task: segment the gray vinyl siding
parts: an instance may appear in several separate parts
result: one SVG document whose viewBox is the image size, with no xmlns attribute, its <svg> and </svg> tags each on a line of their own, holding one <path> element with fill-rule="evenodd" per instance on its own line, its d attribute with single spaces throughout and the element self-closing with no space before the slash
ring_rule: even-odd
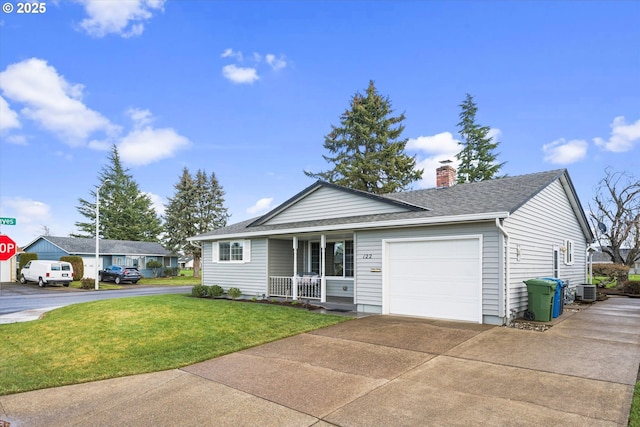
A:
<svg viewBox="0 0 640 427">
<path fill-rule="evenodd" d="M 483 238 L 482 243 L 482 313 L 486 323 L 495 323 L 499 313 L 500 292 L 499 287 L 499 239 L 497 229 L 494 223 L 479 223 L 475 224 L 422 227 L 366 231 L 357 232 L 355 255 L 357 286 L 356 299 L 355 303 L 361 308 L 382 307 L 382 282 L 383 278 L 382 265 L 382 240 L 385 239 L 472 235 L 482 234 Z M 490 322 L 486 322 L 490 318 L 495 318 Z M 453 276 L 457 272 L 451 272 Z"/>
<path fill-rule="evenodd" d="M 326 288 L 327 296 L 334 297 L 353 297 L 354 293 L 354 279 L 350 277 L 346 278 L 338 278 L 326 277 Z M 343 288 L 346 287 L 346 290 Z"/>
<path fill-rule="evenodd" d="M 527 309 L 527 289 L 523 281 L 531 278 L 542 277 L 551 277 L 553 273 L 553 246 L 563 247 L 566 238 L 574 241 L 574 264 L 569 266 L 564 263 L 564 254 L 560 251 L 559 278 L 570 281 L 570 285 L 586 282 L 586 252 L 587 242 L 565 192 L 560 182 L 556 180 L 503 222 L 510 237 L 510 292 L 509 299 L 510 307 L 520 313 Z M 517 259 L 517 245 L 520 245 L 521 253 L 520 260 Z"/>
<path fill-rule="evenodd" d="M 25 252 L 34 253 L 38 253 L 38 259 L 43 260 L 51 260 L 56 261 L 60 259 L 60 257 L 70 255 L 59 247 L 44 239 L 40 239 L 32 244 L 30 247 L 24 248 Z"/>
<path fill-rule="evenodd" d="M 292 240 L 283 240 L 269 239 L 269 276 L 293 276 L 293 263 L 294 265 Z"/>
<path fill-rule="evenodd" d="M 315 191 L 295 203 L 279 214 L 264 223 L 268 225 L 291 223 L 302 221 L 322 220 L 332 218 L 337 218 L 361 215 L 389 213 L 404 212 L 408 210 L 398 206 L 386 203 L 332 188 L 322 187 Z"/>
<path fill-rule="evenodd" d="M 245 263 L 213 262 L 212 257 L 212 244 L 216 242 L 204 242 L 203 247 L 203 284 L 208 286 L 215 285 L 221 286 L 226 290 L 232 287 L 236 287 L 240 289 L 244 295 L 250 297 L 267 293 L 267 267 L 268 259 L 267 254 L 268 242 L 266 238 L 264 239 L 256 239 L 251 241 L 251 261 Z"/>
</svg>

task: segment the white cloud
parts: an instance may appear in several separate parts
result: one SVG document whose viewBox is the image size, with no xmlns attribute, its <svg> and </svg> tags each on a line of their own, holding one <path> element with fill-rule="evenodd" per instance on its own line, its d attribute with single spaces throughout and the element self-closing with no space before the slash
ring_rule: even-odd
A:
<svg viewBox="0 0 640 427">
<path fill-rule="evenodd" d="M 276 58 L 275 55 L 271 54 L 267 54 L 265 57 L 267 64 L 271 66 L 273 70 L 279 70 L 285 67 L 286 67 L 287 64 L 282 55 L 280 58 Z"/>
<path fill-rule="evenodd" d="M 454 155 L 460 151 L 459 142 L 450 132 L 444 132 L 431 136 L 421 136 L 417 138 L 410 138 L 407 143 L 406 148 L 415 151 L 421 151 L 428 154 L 447 155 Z"/>
<path fill-rule="evenodd" d="M 20 245 L 25 245 L 41 234 L 44 226 L 51 227 L 55 221 L 52 215 L 50 206 L 44 203 L 30 199 L 18 197 L 3 197 L 1 201 L 2 211 L 3 216 L 15 217 L 17 224 L 14 231 L 10 232 L 14 240 Z"/>
<path fill-rule="evenodd" d="M 241 51 L 235 51 L 231 48 L 226 48 L 220 56 L 223 58 L 235 58 L 236 64 L 225 65 L 222 70 L 223 76 L 234 83 L 241 84 L 251 84 L 260 78 L 258 74 L 258 68 L 263 61 L 275 71 L 285 68 L 287 64 L 284 56 L 277 57 L 273 54 L 269 53 L 265 55 L 255 52 L 246 59 Z M 239 64 L 245 61 L 252 62 L 252 66 L 240 66 Z"/>
<path fill-rule="evenodd" d="M 96 132 L 102 132 L 112 136 L 120 130 L 101 114 L 89 108 L 82 102 L 83 86 L 79 84 L 71 84 L 58 74 L 57 70 L 45 61 L 37 58 L 32 58 L 27 60 L 9 65 L 0 75 L 0 87 L 7 98 L 24 105 L 20 113 L 55 134 L 62 140 L 70 145 L 82 145 L 90 135 Z"/>
<path fill-rule="evenodd" d="M 241 84 L 251 84 L 255 81 L 259 79 L 256 68 L 244 67 L 239 67 L 233 64 L 223 66 L 222 72 L 224 77 L 234 83 Z"/>
<path fill-rule="evenodd" d="M 269 210 L 273 201 L 273 198 L 262 198 L 256 202 L 256 204 L 246 209 L 247 213 L 251 214 L 252 215 Z"/>
<path fill-rule="evenodd" d="M 608 141 L 598 137 L 593 139 L 596 145 L 608 151 L 619 153 L 633 150 L 635 144 L 640 143 L 640 120 L 637 120 L 635 123 L 627 124 L 623 116 L 619 116 L 614 118 L 614 119 L 610 126 L 612 130 Z"/>
<path fill-rule="evenodd" d="M 497 128 L 490 128 L 488 133 L 487 134 L 488 137 L 492 138 L 493 143 L 494 142 L 499 141 L 501 133 L 501 130 Z"/>
<path fill-rule="evenodd" d="M 151 112 L 147 109 L 143 110 L 135 108 L 129 108 L 126 113 L 132 120 L 134 122 L 134 126 L 137 128 L 143 127 L 149 125 L 153 122 L 153 118 Z"/>
<path fill-rule="evenodd" d="M 5 130 L 20 128 L 21 126 L 17 113 L 11 109 L 7 101 L 2 97 L 0 97 L 0 132 L 7 131 Z"/>
<path fill-rule="evenodd" d="M 222 58 L 226 58 L 231 57 L 236 59 L 237 61 L 242 62 L 243 60 L 243 56 L 242 52 L 238 51 L 235 51 L 231 48 L 227 48 L 221 55 Z"/>
<path fill-rule="evenodd" d="M 148 126 L 147 127 L 135 129 L 121 139 L 118 145 L 118 150 L 122 160 L 125 163 L 136 165 L 146 165 L 167 158 L 172 157 L 176 151 L 187 147 L 192 143 L 185 137 L 180 135 L 174 130 L 169 128 L 154 129 Z"/>
<path fill-rule="evenodd" d="M 152 18 L 154 11 L 163 11 L 165 0 L 120 0 L 116 1 L 98 0 L 74 0 L 83 6 L 88 16 L 80 23 L 80 27 L 90 35 L 96 37 L 103 37 L 109 34 L 117 34 L 125 38 L 142 35 L 144 29 L 144 23 Z"/>
<path fill-rule="evenodd" d="M 439 162 L 446 160 L 453 160 L 452 166 L 456 169 L 457 161 L 454 156 L 461 150 L 458 141 L 450 132 L 443 132 L 432 136 L 424 136 L 409 139 L 406 146 L 407 150 L 416 151 L 416 168 L 424 170 L 423 177 L 417 184 L 419 188 L 430 188 L 436 186 L 436 169 L 443 165 Z"/>
<path fill-rule="evenodd" d="M 50 210 L 50 206 L 44 203 L 30 199 L 27 199 L 19 197 L 2 198 L 3 208 L 8 208 L 12 210 L 20 224 L 30 224 L 36 222 L 41 222 L 49 220 L 51 217 Z"/>
<path fill-rule="evenodd" d="M 545 154 L 544 160 L 554 164 L 572 164 L 585 158 L 587 152 L 588 144 L 585 140 L 573 140 L 567 141 L 563 138 L 561 138 L 548 144 L 543 145 L 542 149 Z"/>
<path fill-rule="evenodd" d="M 164 200 L 162 197 L 156 194 L 149 192 L 145 192 L 145 193 L 150 199 L 152 203 L 152 206 L 158 215 L 164 215 L 166 207 L 165 208 Z"/>
</svg>

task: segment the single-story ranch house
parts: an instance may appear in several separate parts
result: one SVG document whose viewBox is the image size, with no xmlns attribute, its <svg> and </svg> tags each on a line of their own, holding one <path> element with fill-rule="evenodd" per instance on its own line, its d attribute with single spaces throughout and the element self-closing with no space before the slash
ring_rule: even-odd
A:
<svg viewBox="0 0 640 427">
<path fill-rule="evenodd" d="M 165 267 L 170 268 L 178 267 L 178 256 L 165 249 L 160 243 L 132 241 L 99 239 L 99 270 L 111 265 L 117 265 L 138 268 L 144 277 L 152 277 L 153 273 L 151 269 L 146 268 L 147 261 L 156 260 L 161 261 Z M 95 239 L 66 237 L 40 236 L 24 248 L 24 252 L 37 253 L 40 260 L 58 260 L 63 256 L 82 256 L 84 265 L 84 277 L 89 278 L 95 278 L 95 257 L 96 243 Z"/>
<path fill-rule="evenodd" d="M 429 317 L 500 325 L 523 313 L 527 307 L 527 289 L 523 281 L 534 277 L 558 277 L 573 286 L 586 282 L 587 247 L 593 240 L 593 235 L 567 171 L 563 169 L 473 183 L 455 184 L 455 170 L 447 164 L 437 169 L 437 188 L 376 195 L 318 181 L 261 217 L 234 224 L 189 239 L 203 244 L 203 284 L 239 288 L 246 297 L 273 296 L 328 301 L 335 299 L 352 302 L 362 312 Z"/>
</svg>

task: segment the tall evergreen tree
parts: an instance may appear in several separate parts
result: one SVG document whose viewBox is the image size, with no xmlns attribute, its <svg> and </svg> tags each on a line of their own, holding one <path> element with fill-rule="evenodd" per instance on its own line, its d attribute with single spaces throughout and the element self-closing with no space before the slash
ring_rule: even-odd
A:
<svg viewBox="0 0 640 427">
<path fill-rule="evenodd" d="M 100 237 L 106 239 L 157 242 L 162 231 L 161 220 L 153 207 L 150 197 L 139 189 L 128 169 L 123 168 L 120 159 L 116 146 L 114 144 L 109 158 L 110 164 L 102 168 L 99 174 L 100 198 Z M 80 213 L 90 221 L 86 222 L 76 222 L 76 227 L 81 231 L 71 236 L 95 238 L 96 207 L 95 202 L 96 191 L 91 191 L 92 200 L 79 199 L 80 204 L 77 208 Z"/>
<path fill-rule="evenodd" d="M 324 147 L 330 154 L 322 156 L 326 161 L 334 165 L 333 169 L 323 172 L 315 173 L 304 171 L 305 175 L 351 188 L 377 194 L 390 193 L 404 190 L 413 182 L 419 180 L 422 176 L 423 170 L 416 170 L 416 156 L 409 156 L 404 151 L 408 139 L 400 139 L 405 126 L 401 124 L 405 118 L 404 113 L 394 117 L 391 103 L 388 97 L 383 97 L 377 91 L 371 80 L 364 96 L 358 92 L 352 97 L 350 108 L 340 116 L 340 126 L 331 126 L 332 130 L 325 138 Z"/>
<path fill-rule="evenodd" d="M 202 255 L 201 247 L 188 243 L 187 238 L 225 226 L 229 217 L 227 210 L 224 206 L 224 192 L 213 172 L 209 177 L 205 171 L 198 170 L 194 177 L 185 167 L 178 183 L 174 185 L 175 191 L 174 197 L 170 198 L 165 213 L 165 221 L 164 225 L 165 231 L 163 241 L 166 247 L 194 258 L 194 276 L 199 277 L 200 260 Z"/>
<path fill-rule="evenodd" d="M 457 179 L 458 183 L 483 181 L 495 178 L 505 162 L 497 163 L 497 154 L 493 153 L 499 144 L 494 138 L 489 136 L 490 127 L 477 125 L 476 120 L 477 107 L 470 94 L 466 94 L 466 98 L 460 106 L 462 110 L 459 116 L 461 121 L 457 125 L 460 129 L 459 133 L 462 139 L 460 144 L 464 148 L 455 156 L 460 162 L 457 172 Z"/>
</svg>

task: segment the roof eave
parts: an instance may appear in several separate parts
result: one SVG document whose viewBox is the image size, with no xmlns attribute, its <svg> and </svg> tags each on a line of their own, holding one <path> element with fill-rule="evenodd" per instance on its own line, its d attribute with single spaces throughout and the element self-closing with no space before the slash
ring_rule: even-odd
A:
<svg viewBox="0 0 640 427">
<path fill-rule="evenodd" d="M 493 212 L 489 213 L 473 214 L 423 218 L 403 219 L 356 223 L 344 223 L 332 225 L 322 225 L 306 227 L 300 227 L 286 228 L 274 230 L 248 231 L 233 233 L 216 235 L 198 236 L 188 238 L 189 241 L 209 241 L 222 240 L 234 238 L 269 237 L 267 236 L 307 233 L 330 232 L 336 232 L 348 230 L 367 230 L 381 228 L 395 228 L 425 225 L 451 224 L 487 221 L 492 221 L 499 217 L 501 219 L 509 217 L 509 212 Z"/>
</svg>

